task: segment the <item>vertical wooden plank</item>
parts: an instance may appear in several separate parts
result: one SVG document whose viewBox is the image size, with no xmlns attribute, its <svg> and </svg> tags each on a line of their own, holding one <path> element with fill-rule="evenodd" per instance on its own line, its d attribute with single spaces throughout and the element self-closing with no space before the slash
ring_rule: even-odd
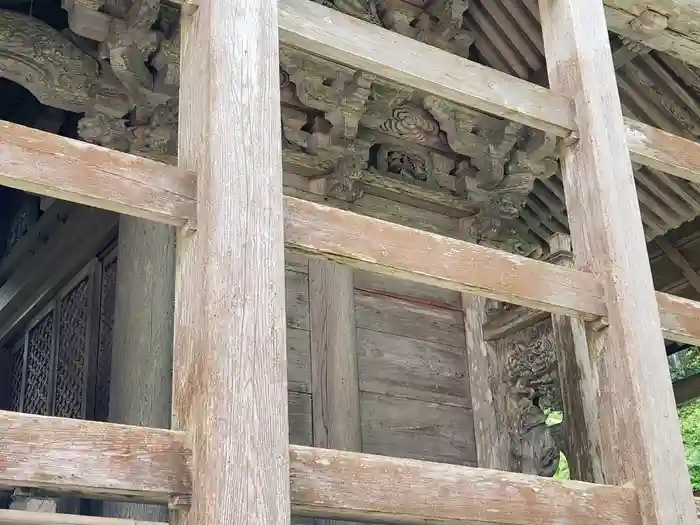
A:
<svg viewBox="0 0 700 525">
<path fill-rule="evenodd" d="M 266 0 L 215 1 L 203 2 L 183 16 L 180 107 L 179 165 L 198 175 L 197 231 L 179 234 L 177 251 L 173 401 L 173 428 L 188 431 L 193 444 L 192 499 L 190 510 L 174 512 L 176 522 L 194 525 L 288 525 L 290 521 L 283 227 L 277 4 Z"/>
<path fill-rule="evenodd" d="M 576 104 L 580 139 L 564 146 L 562 160 L 566 199 L 576 265 L 600 276 L 606 296 L 609 326 L 598 331 L 587 329 L 591 357 L 599 382 L 588 399 L 598 399 L 604 478 L 610 484 L 634 484 L 637 490 L 644 525 L 695 525 L 696 517 L 675 407 L 634 182 L 602 3 L 598 0 L 586 2 L 578 0 L 539 0 L 550 86 L 553 91 L 573 98 Z"/>
<path fill-rule="evenodd" d="M 311 375 L 313 443 L 318 447 L 358 452 L 362 451 L 359 384 L 356 344 L 356 330 L 353 269 L 347 266 L 321 260 L 310 260 L 309 265 L 309 296 L 311 339 Z M 316 525 L 337 523 L 333 521 L 318 520 Z"/>
<path fill-rule="evenodd" d="M 311 324 L 311 372 L 314 445 L 319 447 L 360 452 L 361 448 L 361 435 L 358 370 L 356 347 L 356 335 L 353 270 L 347 266 L 319 260 L 309 262 L 309 296 Z"/>
<path fill-rule="evenodd" d="M 585 324 L 581 318 L 556 315 L 551 315 L 551 321 L 562 396 L 565 450 L 572 479 L 597 483 L 603 483 L 604 479 L 601 461 L 600 429 L 595 395 L 597 391 L 597 378 L 591 362 Z M 563 234 L 555 234 L 549 241 L 550 252 L 549 261 L 560 266 L 573 267 L 573 257 L 570 236 Z"/>
<path fill-rule="evenodd" d="M 175 230 L 170 226 L 132 217 L 122 216 L 119 223 L 118 258 L 109 401 L 109 422 L 157 428 L 170 428 L 172 371 L 173 361 L 173 312 L 175 268 Z M 106 501 L 103 506 L 105 516 L 151 521 L 167 521 L 168 509 L 164 506 Z"/>
<path fill-rule="evenodd" d="M 477 453 L 478 467 L 506 471 L 517 471 L 512 452 L 511 434 L 508 427 L 507 384 L 503 375 L 506 353 L 503 340 L 489 342 L 484 340 L 483 327 L 486 321 L 486 309 L 487 299 L 466 293 L 462 295 L 470 388 Z"/>
</svg>

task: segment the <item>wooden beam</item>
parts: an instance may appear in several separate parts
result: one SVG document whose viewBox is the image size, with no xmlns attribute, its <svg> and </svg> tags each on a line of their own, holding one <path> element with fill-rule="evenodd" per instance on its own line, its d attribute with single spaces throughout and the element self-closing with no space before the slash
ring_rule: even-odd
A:
<svg viewBox="0 0 700 525">
<path fill-rule="evenodd" d="M 328 249 L 331 257 L 358 267 L 465 292 L 479 294 L 501 300 L 565 314 L 580 313 L 604 316 L 605 310 L 597 280 L 593 275 L 564 269 L 456 240 L 358 215 L 334 208 L 285 197 L 285 205 L 288 215 L 285 234 L 288 246 L 320 256 Z M 187 202 L 194 203 L 194 184 L 184 183 L 190 177 L 186 173 L 156 162 L 105 149 L 19 126 L 22 136 L 33 137 L 20 150 L 36 143 L 44 144 L 46 151 L 62 152 L 58 160 L 60 170 L 82 161 L 82 152 L 96 148 L 100 162 L 89 162 L 82 166 L 86 171 L 72 182 L 72 187 L 79 187 L 78 194 L 91 194 L 92 180 L 101 178 L 124 180 L 120 174 L 127 165 L 138 181 L 133 183 L 134 192 L 118 210 L 138 217 L 143 203 L 142 193 L 153 196 L 154 202 L 165 203 L 174 195 L 170 187 L 177 187 Z M 692 304 L 668 298 L 659 302 L 672 310 L 661 312 L 666 338 L 700 345 L 700 328 L 685 315 Z M 442 254 L 440 263 L 431 264 L 429 256 L 421 260 L 412 257 L 397 257 L 375 244 L 374 239 L 395 237 L 397 246 L 391 250 L 409 254 L 413 246 L 431 248 Z M 150 218 L 169 224 L 182 224 L 193 220 L 194 207 L 164 205 L 159 207 L 161 215 Z M 13 156 L 14 160 L 2 165 L 1 171 L 17 181 L 34 172 L 30 151 L 25 155 Z M 43 192 L 50 195 L 62 191 L 61 180 L 47 176 L 43 181 L 46 185 Z M 468 267 L 479 271 L 469 274 L 450 264 L 458 255 L 472 261 Z M 522 328 L 521 310 L 512 310 L 509 332 Z M 493 321 L 485 330 L 485 337 L 492 340 L 500 330 Z M 524 281 L 512 273 L 522 265 L 533 281 Z M 109 202 L 112 194 L 102 195 L 105 200 L 91 203 L 108 209 L 115 209 Z M 496 275 L 482 270 L 492 264 L 504 271 Z M 352 246 L 343 247 L 345 235 L 355 238 Z M 533 319 L 544 319 L 547 313 L 533 312 Z M 367 230 L 353 230 L 345 226 L 346 222 Z M 50 164 L 55 155 L 47 153 L 46 162 Z M 502 284 L 515 284 L 515 289 L 504 289 Z M 0 151 L 4 151 L 5 135 L 0 140 Z M 488 278 L 483 287 L 479 280 L 482 275 Z M 118 169 L 104 168 L 113 161 Z M 539 289 L 530 283 L 543 283 L 544 288 Z M 388 256 L 388 264 L 376 264 Z M 392 267 L 392 260 L 398 260 L 398 265 Z"/>
<path fill-rule="evenodd" d="M 309 264 L 309 293 L 311 356 L 311 386 L 313 443 L 317 447 L 362 452 L 359 379 L 357 353 L 353 268 L 344 265 L 320 260 L 311 260 Z M 317 520 L 316 525 L 328 525 L 337 523 Z"/>
<path fill-rule="evenodd" d="M 694 400 L 700 398 L 700 373 L 696 373 L 696 374 L 685 378 L 678 381 L 673 384 L 675 400 L 678 405 L 680 405 Z"/>
<path fill-rule="evenodd" d="M 287 197 L 285 201 L 285 238 L 288 248 L 311 256 L 327 258 L 364 270 L 509 302 L 538 307 L 563 314 L 590 313 L 606 315 L 602 302 L 602 292 L 592 274 L 559 267 L 539 261 L 466 242 L 406 227 L 318 204 Z"/>
<path fill-rule="evenodd" d="M 0 435 L 3 443 L 0 449 L 0 486 L 36 488 L 73 492 L 97 499 L 105 496 L 114 499 L 127 499 L 131 497 L 144 502 L 167 502 L 170 496 L 191 493 L 190 472 L 191 452 L 186 444 L 184 434 L 166 430 L 150 429 L 107 423 L 31 415 L 12 412 L 0 411 Z"/>
<path fill-rule="evenodd" d="M 175 277 L 175 232 L 173 227 L 133 217 L 121 215 L 119 224 L 117 272 L 109 389 L 109 422 L 157 428 L 170 428 L 173 354 L 173 312 Z M 117 502 L 104 502 L 101 515 L 147 521 L 168 521 L 168 507 Z"/>
<path fill-rule="evenodd" d="M 0 509 L 0 525 L 166 525 L 165 523 L 159 522 L 154 522 L 94 516 L 77 515 L 58 513 L 52 513 L 28 511 Z"/>
<path fill-rule="evenodd" d="M 279 29 L 281 42 L 317 55 L 487 113 L 496 115 L 562 136 L 567 136 L 576 128 L 574 108 L 568 98 L 553 94 L 549 90 L 428 45 L 307 0 L 279 0 Z"/>
<path fill-rule="evenodd" d="M 591 364 L 585 324 L 581 317 L 570 317 L 551 314 L 552 333 L 563 407 L 563 434 L 564 448 L 572 479 L 593 482 L 600 482 L 604 479 L 600 457 L 597 451 L 600 446 L 600 431 L 598 414 L 590 409 L 597 406 L 595 400 L 588 398 L 596 392 L 588 386 L 595 382 L 595 371 Z M 555 234 L 548 241 L 550 254 L 548 259 L 556 264 L 567 267 L 574 267 L 570 236 L 563 234 Z"/>
<path fill-rule="evenodd" d="M 618 485 L 632 484 L 636 487 L 643 525 L 695 525 L 696 515 L 668 368 L 632 168 L 625 138 L 626 134 L 602 3 L 576 0 L 539 0 L 550 89 L 576 100 L 580 140 L 565 146 L 562 151 L 563 178 L 576 265 L 601 276 L 610 324 L 598 332 L 587 326 L 590 366 L 597 381 L 587 384 L 590 413 L 599 416 L 601 446 L 595 452 L 601 460 L 606 483 Z"/>
<path fill-rule="evenodd" d="M 632 161 L 695 183 L 700 183 L 700 143 L 689 140 L 628 118 L 624 119 L 626 129 L 627 143 Z"/>
<path fill-rule="evenodd" d="M 0 185 L 151 220 L 180 226 L 195 218 L 196 204 L 194 200 L 195 180 L 193 176 L 173 167 L 157 162 L 3 121 L 0 121 Z"/>
<path fill-rule="evenodd" d="M 510 386 L 507 380 L 505 371 L 507 356 L 506 341 L 485 341 L 483 327 L 487 318 L 486 299 L 463 292 L 461 296 L 467 352 L 467 369 L 477 455 L 477 465 L 482 468 L 513 472 L 518 468 L 512 452 L 512 441 L 508 417 L 508 390 Z"/>
<path fill-rule="evenodd" d="M 197 232 L 180 232 L 177 248 L 172 428 L 184 431 L 193 439 L 192 503 L 187 512 L 173 512 L 172 522 L 183 525 L 288 525 L 290 521 L 288 442 L 287 366 L 283 216 L 283 182 L 280 125 L 279 46 L 276 3 L 265 0 L 212 0 L 200 3 L 195 12 L 183 16 L 181 23 L 181 70 L 178 163 L 184 171 L 197 173 Z"/>
<path fill-rule="evenodd" d="M 596 523 L 636 525 L 639 521 L 634 489 L 553 480 L 490 470 L 293 445 L 284 455 L 289 457 L 291 489 L 294 515 L 387 523 L 420 524 L 427 522 L 466 524 L 558 525 L 562 523 Z M 169 501 L 178 495 L 187 500 L 193 487 L 189 476 L 192 466 L 192 452 L 185 443 L 188 439 L 184 432 L 133 427 L 113 424 L 0 411 L 0 427 L 3 431 L 3 446 L 0 450 L 0 484 L 58 491 L 72 490 L 95 497 L 120 498 L 129 495 L 140 501 Z M 190 514 L 196 510 L 196 494 Z"/>
<path fill-rule="evenodd" d="M 312 517 L 325 516 L 343 520 L 420 525 L 427 523 L 442 523 L 448 525 L 498 524 L 527 525 L 597 523 L 634 525 L 640 523 L 634 489 L 558 481 L 552 479 L 478 468 L 294 446 L 290 450 L 290 457 L 293 510 L 294 515 Z"/>
<path fill-rule="evenodd" d="M 654 240 L 663 253 L 674 265 L 680 269 L 683 275 L 694 290 L 700 293 L 700 276 L 685 257 L 681 253 L 666 237 L 661 236 Z"/>
</svg>

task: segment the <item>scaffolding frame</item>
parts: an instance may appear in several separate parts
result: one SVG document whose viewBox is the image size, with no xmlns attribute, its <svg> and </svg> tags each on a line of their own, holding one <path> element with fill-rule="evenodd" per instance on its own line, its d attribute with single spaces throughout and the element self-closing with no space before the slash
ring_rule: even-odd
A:
<svg viewBox="0 0 700 525">
<path fill-rule="evenodd" d="M 239 523 L 288 525 L 291 512 L 300 516 L 388 523 L 538 524 L 591 523 L 662 525 L 696 525 L 697 516 L 687 473 L 662 338 L 700 345 L 700 303 L 653 291 L 630 160 L 700 183 L 700 145 L 622 117 L 601 0 L 539 0 L 551 89 L 542 88 L 305 0 L 212 0 L 183 2 L 178 168 L 0 121 L 0 184 L 177 226 L 178 232 L 172 431 L 0 411 L 0 485 L 74 492 L 89 497 L 169 504 L 173 522 L 209 525 Z M 587 322 L 586 343 L 597 383 L 582 386 L 585 408 L 598 415 L 602 478 L 572 483 L 505 472 L 293 445 L 288 443 L 284 285 L 284 248 L 363 269 L 563 315 L 579 316 Z M 561 136 L 562 162 L 576 268 L 550 264 L 282 195 L 278 46 L 280 42 L 481 111 Z M 0 523 L 20 523 L 22 513 L 0 513 Z M 83 523 L 76 516 L 63 523 Z"/>
</svg>

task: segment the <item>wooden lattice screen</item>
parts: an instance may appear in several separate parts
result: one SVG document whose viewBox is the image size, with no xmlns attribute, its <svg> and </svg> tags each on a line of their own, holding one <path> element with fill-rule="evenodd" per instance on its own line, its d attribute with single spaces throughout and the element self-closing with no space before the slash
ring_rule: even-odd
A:
<svg viewBox="0 0 700 525">
<path fill-rule="evenodd" d="M 3 350 L 10 355 L 9 362 L 12 369 L 10 374 L 12 387 L 9 396 L 8 409 L 19 412 L 74 418 L 107 420 L 109 380 L 116 271 L 116 254 L 114 250 L 105 257 L 93 259 L 61 290 L 47 304 Z"/>
</svg>

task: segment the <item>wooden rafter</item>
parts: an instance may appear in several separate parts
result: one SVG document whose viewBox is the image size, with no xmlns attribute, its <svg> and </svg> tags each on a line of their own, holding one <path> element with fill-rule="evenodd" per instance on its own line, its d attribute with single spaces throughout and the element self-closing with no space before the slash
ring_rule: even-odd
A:
<svg viewBox="0 0 700 525">
<path fill-rule="evenodd" d="M 656 239 L 655 242 L 672 263 L 678 267 L 691 286 L 698 292 L 700 292 L 700 276 L 676 247 L 663 236 Z"/>
</svg>

